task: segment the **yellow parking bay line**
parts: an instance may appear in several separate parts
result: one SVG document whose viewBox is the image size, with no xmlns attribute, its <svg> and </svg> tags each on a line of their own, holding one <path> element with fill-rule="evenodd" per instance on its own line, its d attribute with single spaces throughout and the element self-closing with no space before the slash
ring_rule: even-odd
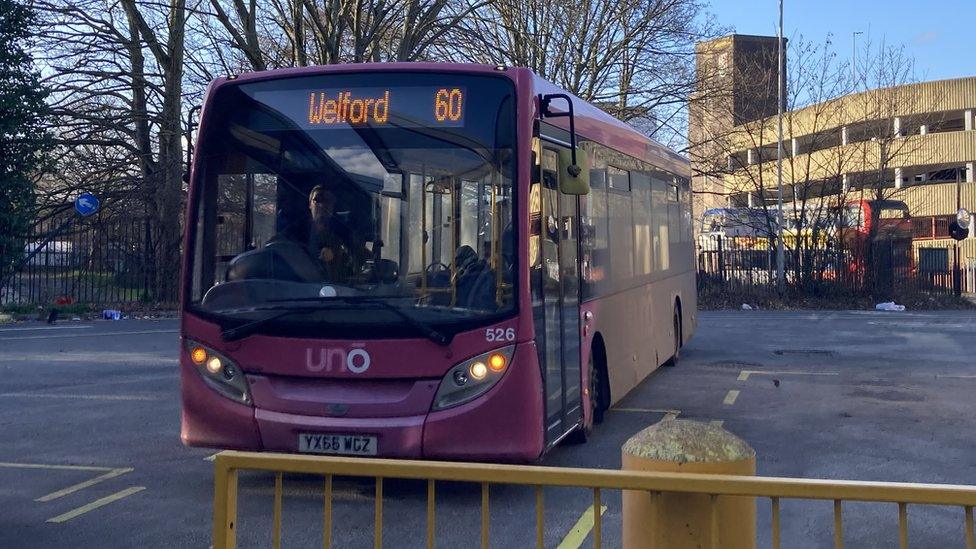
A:
<svg viewBox="0 0 976 549">
<path fill-rule="evenodd" d="M 60 470 L 102 472 L 115 470 L 115 468 L 109 467 L 88 466 L 70 465 L 55 465 L 49 464 L 27 463 L 0 462 L 0 468 L 38 469 L 47 470 Z"/>
<path fill-rule="evenodd" d="M 724 405 L 730 406 L 734 404 L 740 393 L 740 390 L 729 390 L 723 401 Z"/>
<path fill-rule="evenodd" d="M 163 396 L 140 395 L 131 395 L 75 394 L 43 393 L 36 393 L 22 392 L 20 393 L 6 393 L 0 394 L 0 397 L 11 398 L 38 398 L 61 399 L 100 400 L 111 401 L 157 401 L 164 400 Z"/>
<path fill-rule="evenodd" d="M 120 476 L 133 471 L 133 468 L 117 468 L 99 476 L 91 479 L 68 487 L 35 499 L 38 502 L 47 502 L 73 493 L 78 491 L 95 485 L 106 480 Z"/>
<path fill-rule="evenodd" d="M 85 329 L 91 329 L 92 325 L 69 325 L 65 326 L 41 326 L 29 327 L 7 328 L 0 328 L 0 332 L 17 332 L 28 331 L 51 330 Z"/>
<path fill-rule="evenodd" d="M 73 519 L 84 514 L 139 492 L 146 489 L 144 486 L 133 486 L 94 501 L 65 513 L 49 519 L 45 522 L 54 523 L 62 523 Z"/>
<path fill-rule="evenodd" d="M 89 338 L 99 336 L 115 336 L 138 335 L 154 334 L 173 333 L 179 333 L 180 330 L 172 329 L 170 330 L 152 330 L 121 332 L 100 332 L 80 334 L 41 335 L 36 335 L 16 337 L 16 340 L 50 339 L 63 338 L 73 338 L 84 337 Z M 12 340 L 15 338 L 5 338 L 5 340 Z"/>
<path fill-rule="evenodd" d="M 592 504 L 580 517 L 558 546 L 558 549 L 577 549 L 582 546 L 585 539 L 594 526 L 594 507 Z M 601 517 L 605 513 L 607 507 L 601 505 L 600 510 Z"/>
<path fill-rule="evenodd" d="M 613 412 L 636 413 L 659 413 L 664 414 L 666 418 L 669 417 L 672 419 L 676 418 L 681 414 L 681 410 L 671 409 L 636 408 L 626 407 L 614 407 L 607 410 Z"/>
<path fill-rule="evenodd" d="M 838 376 L 839 374 L 835 372 L 811 372 L 789 371 L 769 371 L 747 370 L 742 370 L 738 377 L 738 381 L 747 381 L 751 375 L 779 375 L 784 376 L 788 375 L 805 376 Z"/>
</svg>

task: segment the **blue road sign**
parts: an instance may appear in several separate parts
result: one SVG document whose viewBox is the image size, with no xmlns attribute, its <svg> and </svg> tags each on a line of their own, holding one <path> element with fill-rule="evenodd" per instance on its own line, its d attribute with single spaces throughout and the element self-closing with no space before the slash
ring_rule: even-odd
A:
<svg viewBox="0 0 976 549">
<path fill-rule="evenodd" d="M 77 197 L 75 201 L 75 210 L 82 216 L 89 216 L 95 213 L 99 208 L 99 200 L 95 195 L 89 192 L 85 192 Z"/>
</svg>

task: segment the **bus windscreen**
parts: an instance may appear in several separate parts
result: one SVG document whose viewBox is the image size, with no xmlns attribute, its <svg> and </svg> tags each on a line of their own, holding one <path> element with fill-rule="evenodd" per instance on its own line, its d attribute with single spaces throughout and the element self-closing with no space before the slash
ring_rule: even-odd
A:
<svg viewBox="0 0 976 549">
<path fill-rule="evenodd" d="M 196 203 L 192 245 L 190 307 L 234 326 L 257 320 L 269 331 L 295 333 L 296 324 L 337 335 L 344 330 L 362 334 L 362 325 L 383 326 L 375 334 L 416 335 L 417 327 L 434 325 L 446 333 L 514 313 L 515 247 L 514 230 L 515 100 L 512 82 L 502 78 L 474 75 L 365 72 L 295 77 L 223 85 L 209 98 L 200 132 L 200 147 L 194 170 Z M 282 320 L 267 320 L 278 313 Z"/>
</svg>

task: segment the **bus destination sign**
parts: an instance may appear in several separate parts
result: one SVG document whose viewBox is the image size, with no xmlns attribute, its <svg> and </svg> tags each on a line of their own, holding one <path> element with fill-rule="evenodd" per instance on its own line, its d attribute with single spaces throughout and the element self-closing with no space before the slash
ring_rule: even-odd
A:
<svg viewBox="0 0 976 549">
<path fill-rule="evenodd" d="M 465 98 L 464 89 L 457 87 L 436 88 L 403 88 L 363 90 L 310 91 L 308 95 L 308 125 L 322 127 L 340 125 L 363 125 L 378 126 L 390 124 L 401 125 L 422 125 L 454 127 L 463 125 Z"/>
</svg>

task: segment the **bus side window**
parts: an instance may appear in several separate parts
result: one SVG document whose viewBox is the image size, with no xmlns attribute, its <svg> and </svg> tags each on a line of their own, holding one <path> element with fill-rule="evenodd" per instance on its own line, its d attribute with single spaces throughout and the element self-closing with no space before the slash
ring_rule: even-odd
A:
<svg viewBox="0 0 976 549">
<path fill-rule="evenodd" d="M 612 274 L 611 291 L 615 291 L 629 288 L 633 283 L 632 279 L 634 274 L 634 251 L 633 212 L 631 204 L 632 196 L 630 189 L 630 173 L 626 170 L 610 167 L 608 172 L 611 189 L 608 193 L 609 218 L 609 238 L 611 270 Z"/>
<path fill-rule="evenodd" d="M 653 252 L 651 236 L 652 219 L 651 210 L 651 200 L 650 177 L 648 173 L 634 171 L 631 175 L 632 182 L 634 237 L 635 275 L 649 275 L 653 269 Z"/>
<path fill-rule="evenodd" d="M 610 275 L 609 236 L 609 221 L 607 197 L 606 168 L 590 170 L 591 193 L 581 200 L 584 207 L 582 213 L 584 226 L 582 241 L 583 261 L 585 262 L 583 274 L 583 299 L 593 298 L 606 293 L 606 284 Z M 597 156 L 593 156 L 591 161 L 595 164 L 599 161 Z"/>
</svg>

